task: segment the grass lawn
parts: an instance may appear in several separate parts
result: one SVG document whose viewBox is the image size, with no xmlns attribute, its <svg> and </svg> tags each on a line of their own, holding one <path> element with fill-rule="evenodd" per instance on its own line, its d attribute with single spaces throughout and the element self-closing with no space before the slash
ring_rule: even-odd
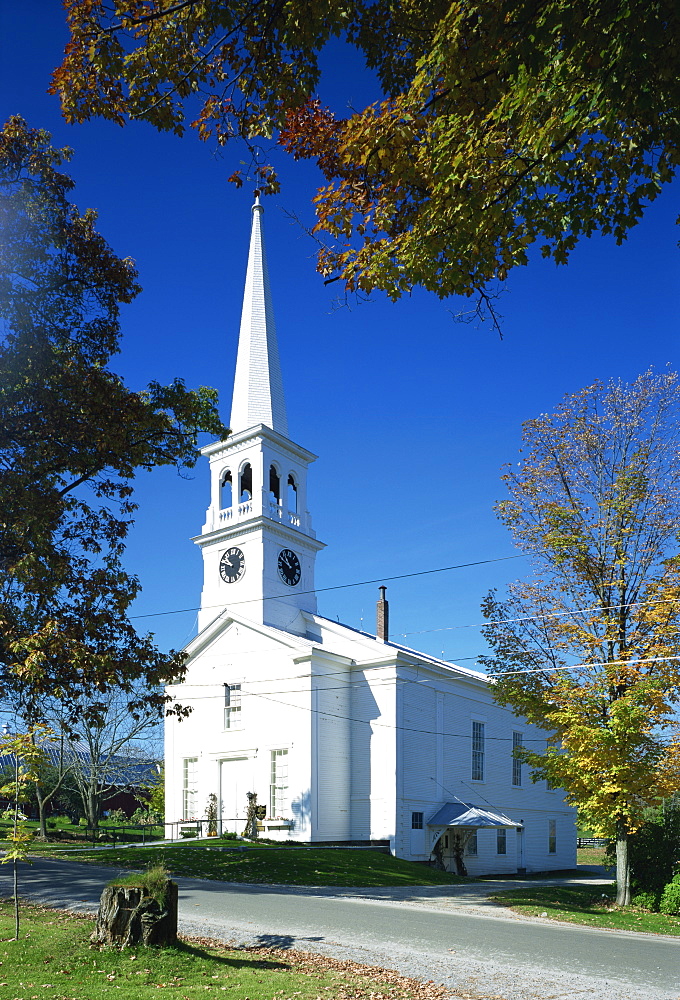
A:
<svg viewBox="0 0 680 1000">
<path fill-rule="evenodd" d="M 603 865 L 608 864 L 605 855 L 605 848 L 599 848 L 588 847 L 577 849 L 577 864 L 590 865 Z"/>
<path fill-rule="evenodd" d="M 433 984 L 422 984 L 387 971 L 295 952 L 266 949 L 228 950 L 217 942 L 189 939 L 173 947 L 154 949 L 141 948 L 118 951 L 88 944 L 93 926 L 92 919 L 22 903 L 20 941 L 7 940 L 13 935 L 13 903 L 0 900 L 0 997 L 15 1000 L 151 1000 L 162 987 L 178 1000 L 228 993 L 233 1000 L 309 1000 L 326 997 L 335 1000 L 443 1000 L 451 992 Z"/>
<path fill-rule="evenodd" d="M 270 883 L 324 886 L 386 886 L 444 884 L 469 881 L 454 875 L 378 852 L 346 849 L 323 850 L 267 847 L 240 852 L 215 848 L 217 847 L 195 847 L 106 849 L 89 852 L 78 852 L 77 861 L 136 869 L 162 864 L 174 875 L 249 883 Z M 57 858 L 63 855 L 53 848 L 51 854 Z"/>
<path fill-rule="evenodd" d="M 102 819 L 96 837 L 98 841 L 123 842 L 142 842 L 162 838 L 164 834 L 164 826 L 150 826 L 143 828 L 131 823 L 123 824 Z M 88 834 L 85 827 L 70 822 L 66 816 L 48 820 L 48 834 L 49 842 L 47 849 L 57 843 L 66 847 L 73 846 L 82 846 L 92 842 L 92 833 Z M 0 818 L 0 849 L 7 846 L 12 827 L 10 819 Z M 37 833 L 39 826 L 38 821 L 28 820 L 25 827 Z M 41 852 L 46 848 L 45 842 L 34 841 L 32 847 Z"/>
<path fill-rule="evenodd" d="M 534 887 L 518 888 L 497 893 L 489 898 L 525 916 L 546 916 L 552 919 L 595 927 L 680 936 L 680 917 L 672 917 L 657 913 L 649 913 L 635 907 L 617 908 L 614 902 L 615 891 L 613 886 L 572 885 L 561 887 Z"/>
</svg>

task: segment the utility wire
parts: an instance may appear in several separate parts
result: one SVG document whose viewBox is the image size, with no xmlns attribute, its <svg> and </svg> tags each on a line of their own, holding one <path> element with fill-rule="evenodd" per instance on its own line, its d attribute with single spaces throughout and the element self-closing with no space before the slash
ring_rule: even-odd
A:
<svg viewBox="0 0 680 1000">
<path fill-rule="evenodd" d="M 296 596 L 326 592 L 417 577 L 484 565 L 526 557 L 523 554 L 475 561 L 467 563 L 397 575 L 360 581 L 303 591 L 295 591 Z M 231 602 L 227 605 L 212 605 L 205 608 L 193 607 L 168 611 L 129 616 L 131 620 L 143 618 L 164 616 L 223 607 L 234 607 L 244 604 L 250 604 L 261 600 L 266 601 L 284 599 L 289 599 L 290 594 L 285 594 L 254 598 L 244 601 L 237 601 Z"/>
<path fill-rule="evenodd" d="M 651 604 L 679 604 L 680 600 L 676 598 L 659 598 L 642 601 L 624 603 L 616 605 L 597 605 L 586 608 L 545 614 L 521 616 L 522 617 L 488 620 L 483 622 L 459 625 L 441 626 L 436 628 L 399 633 L 402 637 L 412 635 L 427 634 L 441 631 L 456 630 L 466 628 L 477 628 L 492 627 L 498 624 L 510 624 L 540 619 L 545 620 L 600 611 L 604 612 L 644 606 Z"/>
</svg>

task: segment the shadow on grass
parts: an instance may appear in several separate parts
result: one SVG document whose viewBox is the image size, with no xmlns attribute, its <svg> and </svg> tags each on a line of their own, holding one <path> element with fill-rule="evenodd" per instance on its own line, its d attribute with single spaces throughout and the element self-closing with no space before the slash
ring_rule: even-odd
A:
<svg viewBox="0 0 680 1000">
<path fill-rule="evenodd" d="M 271 959 L 265 959 L 248 956 L 247 952 L 243 952 L 243 958 L 233 956 L 239 953 L 232 951 L 230 956 L 217 954 L 212 949 L 204 948 L 190 943 L 185 940 L 180 940 L 172 946 L 174 950 L 201 960 L 232 968 L 246 968 L 264 970 L 290 970 L 294 967 L 289 963 Z M 258 947 L 283 948 L 283 945 L 271 943 L 267 944 L 263 943 Z M 292 947 L 291 943 L 288 947 Z"/>
</svg>

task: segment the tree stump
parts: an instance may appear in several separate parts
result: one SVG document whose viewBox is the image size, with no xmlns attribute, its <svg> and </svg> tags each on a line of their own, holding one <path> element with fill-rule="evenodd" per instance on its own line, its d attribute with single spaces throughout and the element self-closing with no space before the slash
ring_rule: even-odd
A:
<svg viewBox="0 0 680 1000">
<path fill-rule="evenodd" d="M 91 936 L 91 942 L 96 943 L 114 945 L 121 948 L 137 945 L 152 945 L 173 944 L 177 941 L 178 884 L 168 879 L 163 900 L 161 904 L 145 888 L 125 885 L 109 886 L 102 891 L 95 930 Z"/>
</svg>

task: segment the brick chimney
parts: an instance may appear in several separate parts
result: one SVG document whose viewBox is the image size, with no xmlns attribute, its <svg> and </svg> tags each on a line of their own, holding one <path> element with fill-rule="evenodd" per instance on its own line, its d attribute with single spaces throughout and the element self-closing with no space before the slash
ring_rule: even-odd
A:
<svg viewBox="0 0 680 1000">
<path fill-rule="evenodd" d="M 385 585 L 379 587 L 380 596 L 376 606 L 376 634 L 377 638 L 385 642 L 389 641 L 389 606 L 385 597 L 386 589 Z"/>
</svg>

